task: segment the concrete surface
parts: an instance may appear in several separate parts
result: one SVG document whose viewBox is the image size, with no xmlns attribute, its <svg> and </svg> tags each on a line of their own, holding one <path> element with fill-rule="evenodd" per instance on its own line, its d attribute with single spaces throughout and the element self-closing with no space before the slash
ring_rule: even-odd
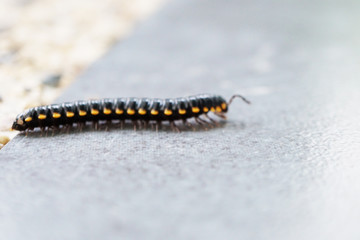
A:
<svg viewBox="0 0 360 240">
<path fill-rule="evenodd" d="M 300 239 L 360 239 L 359 223 L 360 219 L 360 110 L 358 106 L 360 100 L 359 1 L 278 1 L 274 0 L 228 1 L 213 0 L 205 1 L 176 0 L 171 2 L 156 16 L 144 24 L 126 41 L 120 43 L 86 72 L 79 79 L 58 101 L 64 101 L 95 97 L 137 96 L 162 97 L 180 96 L 204 92 L 217 93 L 228 97 L 235 93 L 242 93 L 254 103 L 249 107 L 238 101 L 231 106 L 228 123 L 222 127 L 208 131 L 186 132 L 117 130 L 62 134 L 52 137 L 18 136 L 0 152 L 0 239 Z"/>
</svg>

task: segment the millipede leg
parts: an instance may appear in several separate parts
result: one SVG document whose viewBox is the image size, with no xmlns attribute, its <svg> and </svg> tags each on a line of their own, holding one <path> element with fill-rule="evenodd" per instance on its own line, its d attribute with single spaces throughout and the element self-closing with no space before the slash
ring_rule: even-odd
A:
<svg viewBox="0 0 360 240">
<path fill-rule="evenodd" d="M 55 131 L 59 130 L 59 126 L 53 126 L 52 131 L 52 136 L 54 136 L 55 132 Z"/>
<path fill-rule="evenodd" d="M 144 128 L 146 131 L 149 125 L 149 121 L 148 120 L 144 120 L 146 121 L 143 121 Z"/>
<path fill-rule="evenodd" d="M 47 129 L 50 130 L 51 128 L 51 136 L 54 136 L 55 128 L 55 126 L 51 126 Z"/>
<path fill-rule="evenodd" d="M 143 129 L 142 128 L 142 122 L 143 121 L 139 120 L 137 121 L 136 122 L 136 123 L 138 127 L 139 130 Z"/>
<path fill-rule="evenodd" d="M 85 124 L 86 123 L 80 122 L 78 123 L 79 131 L 82 132 L 83 128 Z"/>
<path fill-rule="evenodd" d="M 45 127 L 40 127 L 41 133 L 40 137 L 41 136 L 42 137 L 45 130 Z"/>
<path fill-rule="evenodd" d="M 214 124 L 213 126 L 210 122 L 206 121 L 203 119 L 199 117 L 198 116 L 198 120 L 205 124 L 211 128 L 215 127 L 214 126 Z"/>
<path fill-rule="evenodd" d="M 111 124 L 111 120 L 107 120 L 106 123 L 105 131 L 109 131 Z"/>
<path fill-rule="evenodd" d="M 99 130 L 99 122 L 97 121 L 93 121 L 93 127 L 95 130 Z"/>
<path fill-rule="evenodd" d="M 65 125 L 61 126 L 63 127 L 59 127 L 59 133 L 61 134 L 65 132 Z"/>
<path fill-rule="evenodd" d="M 183 119 L 183 123 L 186 127 L 190 127 L 194 132 L 196 129 L 193 125 L 194 124 L 192 124 L 185 119 Z"/>
<path fill-rule="evenodd" d="M 133 125 L 134 129 L 135 132 L 137 129 L 137 121 L 136 120 L 132 120 Z"/>
<path fill-rule="evenodd" d="M 216 127 L 220 126 L 219 125 L 219 123 L 213 119 L 207 114 L 205 114 L 205 117 L 210 120 L 213 124 L 215 124 Z"/>
<path fill-rule="evenodd" d="M 66 127 L 66 133 L 69 134 L 71 127 L 72 129 L 72 124 L 67 124 Z"/>
<path fill-rule="evenodd" d="M 60 130 L 61 133 L 67 133 L 68 131 L 68 125 L 66 124 L 64 125 L 63 126 Z"/>
<path fill-rule="evenodd" d="M 174 121 L 169 121 L 171 127 L 173 131 L 177 131 L 178 133 L 182 132 L 180 130 L 176 125 Z"/>
<path fill-rule="evenodd" d="M 120 129 L 123 129 L 124 128 L 125 120 L 120 120 Z"/>
<path fill-rule="evenodd" d="M 159 127 L 160 129 L 162 125 L 161 121 L 157 121 L 155 125 L 156 131 L 157 133 L 159 131 Z"/>
<path fill-rule="evenodd" d="M 216 113 L 214 114 L 221 118 L 225 120 L 228 118 L 222 113 Z"/>
<path fill-rule="evenodd" d="M 203 130 L 208 130 L 208 129 L 204 124 L 201 120 L 200 122 L 200 119 L 197 117 L 195 117 L 195 121 L 201 126 L 205 129 Z"/>
</svg>

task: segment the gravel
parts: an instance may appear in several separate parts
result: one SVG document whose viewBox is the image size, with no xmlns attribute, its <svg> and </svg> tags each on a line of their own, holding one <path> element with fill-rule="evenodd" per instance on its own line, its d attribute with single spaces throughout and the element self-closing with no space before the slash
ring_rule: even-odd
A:
<svg viewBox="0 0 360 240">
<path fill-rule="evenodd" d="M 102 1 L 72 0 L 45 0 L 15 1 L 5 0 L 0 2 L 0 94 L 3 99 L 0 109 L 0 134 L 11 138 L 15 134 L 8 131 L 15 116 L 27 108 L 42 104 L 51 104 L 77 76 L 92 63 L 104 54 L 114 43 L 128 35 L 135 23 L 146 17 L 161 5 L 162 0 L 106 0 Z M 49 87 L 43 88 L 44 85 Z"/>
</svg>

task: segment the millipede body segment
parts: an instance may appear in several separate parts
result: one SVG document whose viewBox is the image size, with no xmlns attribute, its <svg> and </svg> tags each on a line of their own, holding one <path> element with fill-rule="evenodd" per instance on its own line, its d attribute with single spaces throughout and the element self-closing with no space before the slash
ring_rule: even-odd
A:
<svg viewBox="0 0 360 240">
<path fill-rule="evenodd" d="M 61 125 L 83 124 L 86 122 L 91 122 L 119 120 L 122 121 L 128 120 L 149 122 L 150 121 L 155 121 L 159 123 L 166 121 L 172 122 L 176 120 L 181 120 L 185 121 L 190 118 L 197 118 L 201 115 L 213 112 L 223 118 L 228 109 L 228 105 L 234 97 L 239 97 L 249 103 L 246 99 L 239 95 L 234 95 L 228 103 L 221 96 L 206 94 L 199 95 L 181 98 L 164 99 L 152 98 L 108 98 L 96 100 L 68 102 L 37 107 L 29 109 L 17 116 L 11 128 L 20 131 L 31 130 L 35 128 L 58 127 Z"/>
</svg>

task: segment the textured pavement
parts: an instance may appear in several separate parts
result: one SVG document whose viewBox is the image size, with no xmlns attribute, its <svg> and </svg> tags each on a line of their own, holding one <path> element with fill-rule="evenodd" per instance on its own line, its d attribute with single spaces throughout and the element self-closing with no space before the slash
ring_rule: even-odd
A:
<svg viewBox="0 0 360 240">
<path fill-rule="evenodd" d="M 239 101 L 233 102 L 228 115 L 228 122 L 219 128 L 203 131 L 177 133 L 165 130 L 157 132 L 149 130 L 133 131 L 131 127 L 124 130 L 73 132 L 44 137 L 34 134 L 27 137 L 19 135 L 0 151 L 0 239 L 226 239 L 359 239 L 360 203 L 360 80 L 360 31 L 358 27 L 360 4 L 356 1 L 252 1 L 204 1 L 176 0 L 170 2 L 154 17 L 140 26 L 126 41 L 121 42 L 82 75 L 57 102 L 91 98 L 127 96 L 152 97 L 175 97 L 207 92 L 220 94 L 228 98 L 234 93 L 242 93 L 254 103 L 248 106 Z"/>
</svg>

